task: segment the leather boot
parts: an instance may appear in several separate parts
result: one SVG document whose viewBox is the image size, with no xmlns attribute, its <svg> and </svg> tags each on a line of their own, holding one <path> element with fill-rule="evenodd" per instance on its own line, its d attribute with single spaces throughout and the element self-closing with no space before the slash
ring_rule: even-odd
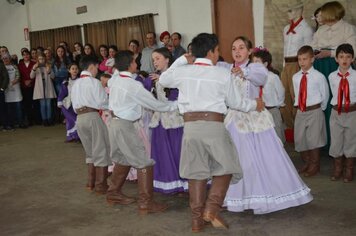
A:
<svg viewBox="0 0 356 236">
<path fill-rule="evenodd" d="M 334 157 L 334 162 L 333 173 L 330 179 L 332 180 L 330 181 L 334 181 L 339 180 L 339 179 L 342 175 L 343 171 L 343 164 L 344 158 L 342 155 L 341 157 L 335 158 Z"/>
<path fill-rule="evenodd" d="M 207 180 L 190 180 L 188 181 L 189 189 L 189 199 L 192 217 L 192 232 L 196 233 L 202 231 L 204 228 L 205 223 L 203 219 L 203 215 L 204 207 L 206 199 L 207 185 Z"/>
<path fill-rule="evenodd" d="M 117 164 L 115 164 L 111 177 L 111 183 L 107 192 L 107 194 L 106 198 L 108 203 L 112 204 L 116 204 L 127 205 L 132 203 L 135 202 L 135 198 L 132 198 L 125 195 L 121 192 L 122 187 L 130 170 L 131 166 L 125 166 Z"/>
<path fill-rule="evenodd" d="M 309 166 L 310 160 L 310 158 L 309 151 L 304 151 L 300 153 L 301 157 L 301 158 L 304 162 L 304 164 L 299 170 L 298 168 L 298 173 L 305 173 L 307 170 Z"/>
<path fill-rule="evenodd" d="M 310 155 L 310 163 L 307 170 L 304 174 L 305 177 L 310 177 L 315 175 L 320 172 L 320 149 L 318 148 L 314 149 L 309 151 Z"/>
<path fill-rule="evenodd" d="M 212 180 L 212 183 L 208 196 L 205 206 L 205 209 L 203 215 L 203 219 L 208 222 L 212 223 L 213 227 L 217 228 L 221 228 L 228 229 L 228 225 L 219 215 L 221 208 L 222 205 L 228 189 L 232 175 L 224 175 L 222 176 L 214 176 Z"/>
<path fill-rule="evenodd" d="M 143 169 L 137 169 L 138 184 L 139 192 L 138 205 L 139 213 L 142 215 L 150 213 L 153 213 L 162 212 L 168 208 L 167 204 L 158 203 L 153 200 L 153 166 L 149 166 L 151 167 L 141 168 Z"/>
<path fill-rule="evenodd" d="M 86 186 L 87 190 L 92 191 L 94 190 L 95 184 L 95 168 L 93 164 L 94 163 L 89 163 L 87 164 L 88 168 L 88 177 Z"/>
<path fill-rule="evenodd" d="M 344 179 L 344 183 L 348 183 L 352 181 L 353 179 L 353 166 L 354 158 L 346 158 L 345 171 Z"/>
<path fill-rule="evenodd" d="M 95 192 L 98 194 L 106 194 L 108 187 L 107 182 L 108 172 L 108 168 L 107 166 L 105 167 L 95 167 L 96 174 L 95 183 Z"/>
</svg>

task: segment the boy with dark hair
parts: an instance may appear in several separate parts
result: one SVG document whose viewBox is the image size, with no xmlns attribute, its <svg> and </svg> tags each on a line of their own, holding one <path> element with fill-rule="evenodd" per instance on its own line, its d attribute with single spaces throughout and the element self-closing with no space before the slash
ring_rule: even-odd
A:
<svg viewBox="0 0 356 236">
<path fill-rule="evenodd" d="M 111 203 L 125 205 L 133 203 L 136 200 L 125 195 L 121 191 L 131 167 L 137 168 L 137 172 L 139 193 L 138 202 L 138 209 L 140 214 L 154 213 L 163 211 L 167 208 L 167 204 L 158 203 L 153 200 L 153 170 L 154 160 L 149 158 L 145 150 L 144 145 L 134 127 L 134 122 L 142 117 L 142 107 L 162 112 L 175 110 L 178 105 L 174 102 L 163 102 L 156 100 L 150 92 L 145 89 L 141 83 L 132 78 L 133 74 L 137 72 L 137 66 L 132 51 L 120 51 L 115 57 L 115 68 L 117 68 L 113 76 L 108 82 L 108 86 L 110 90 L 109 105 L 109 109 L 112 111 L 113 119 L 108 123 L 111 151 L 110 155 L 115 164 L 111 179 L 111 184 L 107 196 L 107 201 Z"/>
<path fill-rule="evenodd" d="M 305 177 L 315 176 L 320 170 L 320 148 L 326 145 L 326 130 L 325 117 L 323 111 L 327 106 L 329 95 L 329 87 L 323 74 L 313 68 L 314 54 L 312 47 L 308 46 L 303 46 L 297 51 L 298 63 L 301 69 L 300 71 L 293 75 L 293 85 L 295 97 L 294 106 L 298 108 L 294 126 L 294 130 L 295 150 L 301 153 L 301 157 L 305 164 L 299 171 L 299 173 L 304 173 Z"/>
<path fill-rule="evenodd" d="M 333 96 L 331 101 L 332 109 L 330 120 L 330 126 L 331 144 L 329 152 L 330 156 L 334 157 L 334 164 L 333 173 L 331 177 L 332 181 L 338 180 L 342 175 L 344 170 L 343 163 L 345 160 L 345 170 L 343 178 L 345 183 L 351 182 L 353 179 L 353 163 L 356 156 L 356 142 L 355 144 L 356 135 L 356 71 L 351 68 L 354 57 L 354 50 L 350 44 L 340 44 L 336 50 L 336 61 L 339 65 L 338 70 L 333 72 L 329 75 L 329 79 L 331 90 Z"/>
<path fill-rule="evenodd" d="M 107 95 L 99 80 L 95 78 L 98 72 L 98 62 L 95 56 L 83 56 L 80 61 L 80 67 L 82 70 L 80 77 L 73 86 L 71 96 L 73 108 L 77 114 L 77 126 L 78 134 L 83 145 L 86 155 L 86 162 L 88 166 L 88 179 L 87 188 L 99 194 L 105 194 L 107 190 L 108 165 L 110 165 L 109 154 L 109 143 L 107 129 L 103 121 L 100 116 L 98 110 L 107 108 Z"/>
<path fill-rule="evenodd" d="M 247 112 L 251 110 L 262 110 L 264 106 L 261 99 L 252 100 L 248 99 L 242 99 L 238 90 L 233 84 L 230 71 L 224 68 L 215 66 L 219 57 L 218 37 L 214 34 L 201 33 L 192 40 L 192 53 L 197 58 L 194 63 L 191 55 L 185 55 L 177 59 L 169 69 L 160 76 L 159 81 L 163 87 L 179 89 L 178 105 L 180 113 L 184 115 L 184 131 L 181 154 L 180 167 L 180 176 L 189 180 L 189 188 L 190 204 L 192 215 L 192 232 L 201 232 L 204 227 L 204 221 L 209 222 L 216 228 L 229 228 L 219 214 L 230 182 L 236 182 L 242 177 L 242 173 L 235 148 L 230 136 L 224 125 L 224 115 L 227 111 L 227 105 L 233 109 L 239 109 Z M 207 197 L 207 178 L 212 178 L 211 187 Z"/>
</svg>

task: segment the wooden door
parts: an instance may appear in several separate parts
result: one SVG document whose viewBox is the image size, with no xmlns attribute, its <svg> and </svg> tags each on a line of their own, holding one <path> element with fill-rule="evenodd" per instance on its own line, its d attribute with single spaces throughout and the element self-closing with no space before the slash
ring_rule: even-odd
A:
<svg viewBox="0 0 356 236">
<path fill-rule="evenodd" d="M 220 55 L 228 62 L 232 62 L 231 51 L 231 46 L 233 39 L 239 36 L 247 36 L 254 44 L 254 28 L 253 17 L 252 0 L 211 0 L 212 8 L 213 32 L 217 35 L 219 39 Z"/>
</svg>

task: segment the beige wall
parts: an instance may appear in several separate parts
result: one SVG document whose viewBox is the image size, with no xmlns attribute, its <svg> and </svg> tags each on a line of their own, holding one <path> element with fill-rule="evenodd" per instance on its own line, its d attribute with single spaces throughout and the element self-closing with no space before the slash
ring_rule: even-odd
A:
<svg viewBox="0 0 356 236">
<path fill-rule="evenodd" d="M 264 46 L 268 48 L 272 54 L 273 58 L 273 66 L 277 69 L 281 71 L 283 63 L 283 29 L 288 23 L 289 25 L 288 18 L 286 11 L 288 5 L 292 4 L 296 0 L 265 0 L 265 6 L 264 29 Z M 309 0 L 305 2 L 303 15 L 310 26 L 315 27 L 315 22 L 311 18 L 317 8 L 323 5 L 325 3 L 330 1 L 327 0 Z M 356 9 L 355 5 L 356 1 L 352 0 L 338 0 L 345 7 L 346 11 L 346 15 L 344 19 L 349 22 L 355 25 L 356 23 Z"/>
</svg>

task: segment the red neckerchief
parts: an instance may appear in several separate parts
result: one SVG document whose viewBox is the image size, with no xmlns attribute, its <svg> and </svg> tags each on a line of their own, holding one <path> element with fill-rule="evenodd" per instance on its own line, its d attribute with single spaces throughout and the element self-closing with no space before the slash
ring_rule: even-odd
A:
<svg viewBox="0 0 356 236">
<path fill-rule="evenodd" d="M 89 77 L 90 79 L 91 76 L 86 74 L 82 74 L 81 76 L 80 74 L 80 78 L 88 78 Z"/>
<path fill-rule="evenodd" d="M 131 76 L 127 75 L 126 75 L 119 73 L 120 77 L 127 78 L 131 78 Z"/>
<path fill-rule="evenodd" d="M 339 85 L 338 92 L 338 114 L 342 113 L 341 112 L 343 100 L 343 98 L 345 98 L 344 103 L 345 103 L 344 108 L 345 112 L 349 112 L 350 100 L 349 83 L 347 79 L 348 75 L 349 77 L 349 72 L 348 72 L 345 74 L 344 75 L 339 72 L 338 74 L 341 78 Z"/>
<path fill-rule="evenodd" d="M 300 17 L 294 24 L 293 20 L 291 20 L 290 27 L 286 34 L 288 35 L 290 33 L 296 34 L 296 32 L 294 30 L 299 24 L 303 19 L 303 17 Z"/>
<path fill-rule="evenodd" d="M 308 72 L 302 72 L 303 75 L 301 80 L 300 83 L 299 92 L 298 103 L 299 109 L 303 112 L 307 111 L 306 110 L 307 91 L 307 76 Z"/>
<path fill-rule="evenodd" d="M 207 66 L 211 66 L 211 64 L 199 62 L 195 62 L 194 65 L 198 65 Z"/>
</svg>

